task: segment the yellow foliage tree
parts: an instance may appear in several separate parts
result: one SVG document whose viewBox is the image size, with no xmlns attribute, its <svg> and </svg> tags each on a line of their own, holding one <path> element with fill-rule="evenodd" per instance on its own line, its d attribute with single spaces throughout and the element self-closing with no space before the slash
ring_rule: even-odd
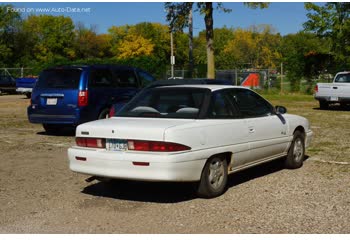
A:
<svg viewBox="0 0 350 240">
<path fill-rule="evenodd" d="M 152 54 L 154 48 L 154 44 L 152 44 L 150 40 L 146 39 L 139 35 L 131 34 L 133 35 L 129 35 L 124 39 L 119 42 L 119 46 L 117 48 L 118 56 L 117 54 L 117 59 L 126 59 L 141 56 L 148 56 Z"/>
</svg>

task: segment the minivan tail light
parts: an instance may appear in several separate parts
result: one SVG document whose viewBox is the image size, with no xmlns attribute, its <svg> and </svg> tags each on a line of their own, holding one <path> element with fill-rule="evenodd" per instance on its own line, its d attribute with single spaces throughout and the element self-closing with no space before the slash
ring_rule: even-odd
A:
<svg viewBox="0 0 350 240">
<path fill-rule="evenodd" d="M 318 91 L 318 85 L 315 85 L 315 86 L 314 90 L 316 94 Z"/>
<path fill-rule="evenodd" d="M 135 140 L 128 140 L 128 148 L 129 150 L 140 151 L 144 151 L 163 152 L 173 152 L 190 150 L 191 148 L 187 146 L 181 144 L 168 142 L 151 141 Z"/>
<path fill-rule="evenodd" d="M 102 138 L 90 138 L 76 137 L 76 142 L 77 146 L 83 147 L 96 148 L 105 148 L 106 146 L 106 140 Z"/>
<path fill-rule="evenodd" d="M 81 90 L 80 92 L 79 90 L 78 99 L 78 106 L 80 107 L 89 105 L 88 104 L 88 91 L 86 90 Z"/>
</svg>

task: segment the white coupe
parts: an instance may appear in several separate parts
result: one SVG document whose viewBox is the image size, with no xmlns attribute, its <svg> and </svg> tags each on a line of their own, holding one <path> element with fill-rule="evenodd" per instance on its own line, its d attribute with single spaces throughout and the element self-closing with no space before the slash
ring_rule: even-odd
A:
<svg viewBox="0 0 350 240">
<path fill-rule="evenodd" d="M 198 196 L 208 198 L 219 196 L 226 190 L 228 174 L 232 173 L 279 158 L 283 160 L 287 168 L 299 168 L 303 164 L 305 149 L 310 143 L 313 134 L 308 120 L 301 116 L 286 114 L 286 108 L 280 106 L 274 107 L 262 97 L 250 89 L 241 87 L 218 85 L 179 85 L 177 86 L 164 86 L 145 89 L 111 118 L 91 122 L 79 125 L 76 130 L 76 145 L 68 149 L 69 165 L 72 171 L 98 177 L 150 181 L 181 181 L 195 182 Z"/>
</svg>

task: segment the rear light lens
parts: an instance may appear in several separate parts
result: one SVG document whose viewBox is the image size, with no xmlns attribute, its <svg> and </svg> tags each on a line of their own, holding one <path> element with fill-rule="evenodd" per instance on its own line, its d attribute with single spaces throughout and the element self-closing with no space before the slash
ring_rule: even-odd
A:
<svg viewBox="0 0 350 240">
<path fill-rule="evenodd" d="M 78 106 L 80 107 L 89 105 L 88 104 L 88 91 L 86 90 L 82 91 L 79 91 L 78 98 Z"/>
<path fill-rule="evenodd" d="M 167 142 L 149 141 L 135 140 L 129 140 L 128 143 L 128 148 L 129 150 L 140 151 L 144 151 L 163 152 L 173 152 L 190 150 L 191 148 L 182 144 Z"/>
<path fill-rule="evenodd" d="M 318 91 L 318 85 L 316 85 L 314 89 L 315 93 L 319 92 Z"/>
<path fill-rule="evenodd" d="M 77 136 L 76 141 L 77 146 L 83 147 L 96 148 L 104 148 L 106 147 L 106 143 L 105 139 L 99 138 L 86 138 L 78 137 Z"/>
</svg>

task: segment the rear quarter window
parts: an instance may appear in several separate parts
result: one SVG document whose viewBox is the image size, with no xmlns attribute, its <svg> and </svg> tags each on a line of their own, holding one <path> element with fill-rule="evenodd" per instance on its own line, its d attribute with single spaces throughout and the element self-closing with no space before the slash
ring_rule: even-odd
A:
<svg viewBox="0 0 350 240">
<path fill-rule="evenodd" d="M 48 70 L 44 70 L 40 75 L 36 85 L 36 88 L 52 88 L 69 89 L 73 89 L 78 88 L 81 74 L 82 70 L 78 69 L 52 69 Z"/>
</svg>

